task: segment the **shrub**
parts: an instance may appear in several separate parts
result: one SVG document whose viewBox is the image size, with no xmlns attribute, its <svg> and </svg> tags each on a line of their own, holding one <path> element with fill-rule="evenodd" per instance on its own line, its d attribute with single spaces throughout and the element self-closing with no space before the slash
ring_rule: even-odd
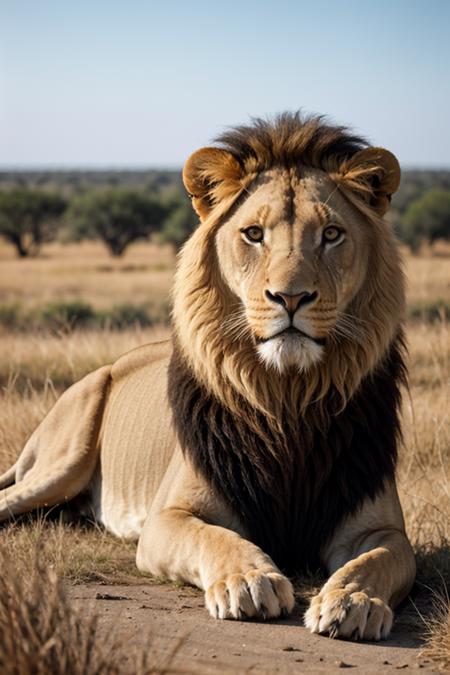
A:
<svg viewBox="0 0 450 675">
<path fill-rule="evenodd" d="M 166 202 L 167 206 L 168 214 L 164 221 L 159 237 L 162 242 L 170 243 L 178 250 L 198 225 L 199 219 L 192 206 L 188 197 L 177 192 L 170 195 Z"/>
<path fill-rule="evenodd" d="M 419 319 L 428 323 L 433 323 L 437 321 L 441 321 L 450 320 L 450 304 L 442 299 L 440 299 L 433 302 L 414 305 L 410 308 L 408 313 L 410 318 L 415 319 Z"/>
<path fill-rule="evenodd" d="M 95 319 L 95 312 L 89 304 L 78 300 L 72 301 L 63 301 L 50 303 L 36 313 L 35 320 L 43 326 L 52 330 L 71 330 L 77 327 L 85 327 L 92 323 Z"/>
<path fill-rule="evenodd" d="M 32 329 L 37 330 L 42 329 L 53 332 L 69 332 L 75 329 L 86 329 L 105 328 L 115 330 L 124 330 L 134 326 L 148 327 L 158 323 L 167 324 L 169 320 L 169 307 L 166 303 L 155 305 L 137 305 L 125 303 L 105 310 L 96 310 L 89 304 L 81 300 L 52 302 L 41 307 L 27 312 L 18 304 L 0 305 L 0 327 L 9 330 L 24 331 Z"/>
<path fill-rule="evenodd" d="M 124 329 L 131 326 L 138 325 L 143 327 L 147 327 L 153 324 L 154 322 L 146 307 L 141 305 L 122 304 L 112 308 L 103 314 L 103 323 L 113 329 Z"/>
<path fill-rule="evenodd" d="M 417 250 L 423 240 L 432 243 L 438 239 L 450 239 L 450 190 L 435 188 L 429 190 L 422 196 L 410 204 L 400 221 L 398 227 L 400 237 L 410 246 L 412 250 Z"/>
<path fill-rule="evenodd" d="M 22 319 L 20 307 L 21 306 L 17 303 L 13 304 L 7 305 L 0 305 L 0 326 L 1 326 L 7 329 L 15 329 L 19 327 L 22 323 L 21 319 Z"/>
</svg>

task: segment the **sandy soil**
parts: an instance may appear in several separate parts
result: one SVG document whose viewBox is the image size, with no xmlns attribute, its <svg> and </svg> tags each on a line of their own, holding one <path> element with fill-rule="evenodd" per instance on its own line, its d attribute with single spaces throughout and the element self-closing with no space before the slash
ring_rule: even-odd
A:
<svg viewBox="0 0 450 675">
<path fill-rule="evenodd" d="M 380 643 L 353 643 L 312 635 L 301 624 L 302 611 L 298 609 L 289 619 L 272 622 L 255 622 L 213 621 L 204 609 L 202 593 L 189 587 L 176 588 L 169 585 L 109 586 L 90 584 L 69 587 L 69 596 L 86 615 L 94 611 L 99 615 L 100 634 L 108 635 L 113 631 L 115 636 L 129 644 L 131 650 L 137 647 L 147 649 L 155 666 L 170 666 L 180 673 L 194 673 L 202 675 L 221 673 L 333 673 L 350 667 L 363 674 L 418 670 L 424 673 L 438 672 L 431 662 L 420 657 L 421 641 L 417 631 L 400 618 L 389 641 Z"/>
</svg>

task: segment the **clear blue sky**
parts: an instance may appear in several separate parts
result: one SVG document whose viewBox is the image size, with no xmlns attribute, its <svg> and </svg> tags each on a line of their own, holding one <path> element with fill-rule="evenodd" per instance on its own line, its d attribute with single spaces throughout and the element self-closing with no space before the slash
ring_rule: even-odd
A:
<svg viewBox="0 0 450 675">
<path fill-rule="evenodd" d="M 226 126 L 287 109 L 327 113 L 333 120 L 349 124 L 376 144 L 393 150 L 404 166 L 450 167 L 450 0 L 233 0 L 217 2 L 200 0 L 152 2 L 133 0 L 0 0 L 0 166 L 178 167 L 195 148 L 206 144 Z"/>
</svg>

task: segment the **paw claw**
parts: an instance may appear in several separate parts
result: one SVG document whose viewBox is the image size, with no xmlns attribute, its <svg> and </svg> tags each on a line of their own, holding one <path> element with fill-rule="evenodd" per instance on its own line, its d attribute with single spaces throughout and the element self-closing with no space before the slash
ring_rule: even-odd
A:
<svg viewBox="0 0 450 675">
<path fill-rule="evenodd" d="M 355 640 L 378 640 L 387 638 L 392 626 L 393 614 L 389 606 L 379 598 L 371 598 L 364 592 L 351 592 L 341 588 L 320 594 L 311 600 L 311 604 L 305 615 L 305 625 L 314 633 L 325 634 L 332 638 L 341 638 Z"/>
<path fill-rule="evenodd" d="M 269 572 L 258 569 L 254 569 L 244 574 L 236 573 L 228 576 L 210 585 L 207 589 L 205 595 L 205 603 L 211 615 L 216 618 L 226 618 L 242 620 L 248 618 L 260 617 L 264 619 L 277 617 L 291 612 L 294 605 L 294 598 L 292 585 L 288 579 L 277 571 Z"/>
<path fill-rule="evenodd" d="M 334 639 L 338 636 L 339 628 L 339 623 L 335 620 L 330 626 L 328 630 L 328 632 L 329 637 L 333 639 Z M 326 633 L 327 631 L 323 631 Z"/>
</svg>

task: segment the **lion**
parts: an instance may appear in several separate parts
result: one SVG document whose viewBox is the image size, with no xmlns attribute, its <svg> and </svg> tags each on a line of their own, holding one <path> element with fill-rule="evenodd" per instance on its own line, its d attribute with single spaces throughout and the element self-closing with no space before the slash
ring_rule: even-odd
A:
<svg viewBox="0 0 450 675">
<path fill-rule="evenodd" d="M 289 576 L 305 570 L 327 569 L 330 578 L 311 602 L 303 620 L 311 632 L 340 638 L 378 640 L 389 636 L 395 606 L 408 594 L 415 576 L 415 558 L 407 538 L 395 482 L 401 388 L 405 380 L 403 333 L 404 283 L 395 236 L 383 217 L 400 182 L 400 165 L 389 151 L 369 145 L 344 127 L 334 126 L 321 117 L 285 113 L 271 120 L 260 119 L 225 132 L 212 147 L 199 149 L 186 162 L 182 176 L 200 222 L 179 256 L 173 294 L 173 338 L 140 347 L 88 375 L 67 390 L 31 436 L 14 466 L 1 477 L 0 518 L 73 500 L 114 535 L 137 540 L 136 566 L 144 572 L 192 584 L 205 591 L 205 604 L 211 615 L 219 619 L 274 618 L 294 610 L 294 594 Z"/>
</svg>

